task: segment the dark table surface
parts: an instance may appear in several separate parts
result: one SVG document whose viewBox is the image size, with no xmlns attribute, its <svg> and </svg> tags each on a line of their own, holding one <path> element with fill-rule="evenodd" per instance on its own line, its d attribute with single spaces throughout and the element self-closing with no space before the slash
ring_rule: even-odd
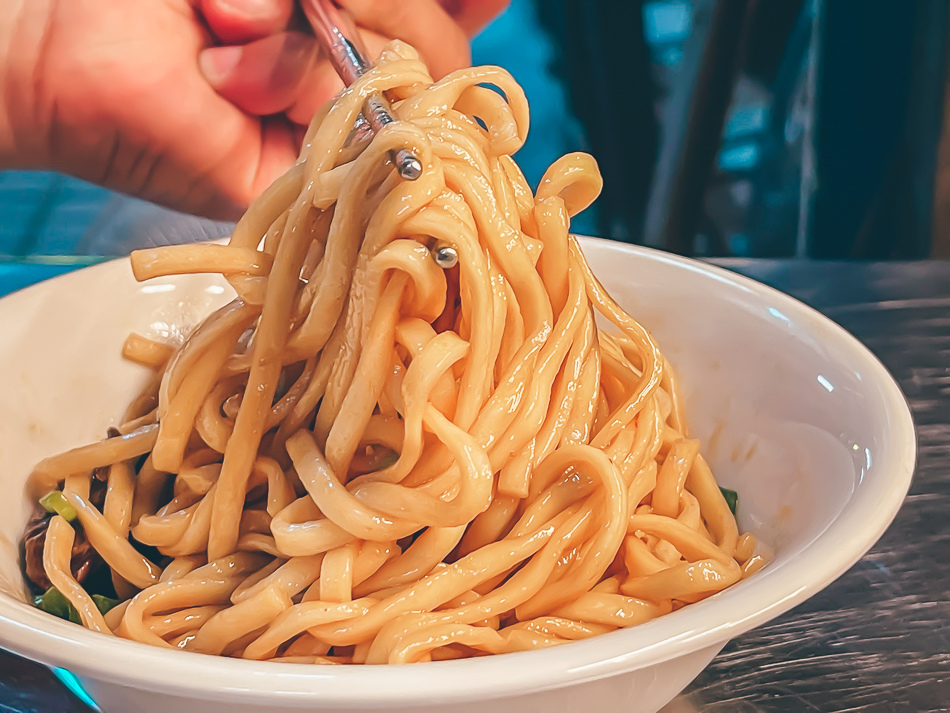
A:
<svg viewBox="0 0 950 713">
<path fill-rule="evenodd" d="M 778 713 L 812 711 L 823 713 L 914 713 L 950 711 L 950 322 L 950 263 L 842 263 L 750 260 L 726 262 L 729 267 L 777 287 L 815 307 L 856 335 L 879 357 L 896 378 L 912 406 L 918 431 L 918 469 L 908 497 L 894 524 L 870 553 L 835 583 L 799 607 L 732 642 L 682 695 L 664 709 L 664 713 Z M 89 711 L 45 669 L 0 651 L 0 713 L 75 713 Z M 45 276 L 36 268 L 22 267 L 14 280 L 0 271 L 0 293 L 17 284 Z"/>
</svg>

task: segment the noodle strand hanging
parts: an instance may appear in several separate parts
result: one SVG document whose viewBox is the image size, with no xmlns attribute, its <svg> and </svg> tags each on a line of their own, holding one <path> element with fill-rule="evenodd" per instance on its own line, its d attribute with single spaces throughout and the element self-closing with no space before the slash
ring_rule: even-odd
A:
<svg viewBox="0 0 950 713">
<path fill-rule="evenodd" d="M 226 245 L 188 245 L 140 251 L 131 257 L 137 279 L 207 271 L 223 275 L 234 289 L 234 301 L 206 318 L 177 346 L 132 334 L 123 353 L 156 374 L 107 438 L 39 463 L 30 482 L 50 512 L 26 537 L 27 572 L 37 587 L 57 591 L 85 627 L 153 645 L 250 659 L 318 663 L 405 663 L 518 651 L 566 643 L 646 621 L 718 592 L 763 565 L 751 536 L 740 536 L 733 513 L 685 425 L 671 367 L 645 328 L 616 304 L 592 274 L 568 223 L 598 195 L 602 181 L 592 157 L 573 153 L 553 163 L 534 195 L 512 158 L 528 132 L 528 108 L 521 88 L 503 70 L 489 66 L 459 71 L 435 83 L 411 47 L 393 42 L 374 68 L 314 117 L 298 163 L 251 206 Z M 397 121 L 350 144 L 350 132 L 368 94 L 387 91 Z M 387 157 L 397 149 L 408 149 L 424 166 L 418 181 L 400 181 Z M 75 566 L 75 552 L 85 547 L 102 566 L 98 578 Z"/>
</svg>

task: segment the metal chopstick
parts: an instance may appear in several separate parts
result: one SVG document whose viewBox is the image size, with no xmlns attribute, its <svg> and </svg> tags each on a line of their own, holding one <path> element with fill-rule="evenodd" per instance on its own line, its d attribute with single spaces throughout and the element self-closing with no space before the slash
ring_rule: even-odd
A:
<svg viewBox="0 0 950 713">
<path fill-rule="evenodd" d="M 347 15 L 330 0 L 300 0 L 303 8 L 316 36 L 323 46 L 334 69 L 347 85 L 351 84 L 369 69 L 365 50 L 361 45 L 355 28 Z M 388 100 L 380 93 L 375 93 L 366 100 L 363 110 L 363 115 L 375 133 L 394 120 Z M 422 174 L 422 165 L 418 158 L 404 148 L 390 153 L 390 157 L 400 176 L 407 180 L 415 180 Z"/>
</svg>

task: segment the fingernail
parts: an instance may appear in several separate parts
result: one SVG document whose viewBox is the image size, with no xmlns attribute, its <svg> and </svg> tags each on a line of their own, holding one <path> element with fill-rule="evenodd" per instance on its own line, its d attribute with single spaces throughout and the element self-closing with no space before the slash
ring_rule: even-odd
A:
<svg viewBox="0 0 950 713">
<path fill-rule="evenodd" d="M 220 85 L 229 77 L 241 58 L 243 48 L 235 46 L 227 47 L 213 47 L 201 51 L 198 59 L 199 67 L 208 82 L 214 86 Z"/>
<path fill-rule="evenodd" d="M 270 0 L 220 0 L 220 5 L 224 6 L 237 15 L 254 18 L 265 17 L 275 14 L 274 7 L 274 3 Z"/>
</svg>

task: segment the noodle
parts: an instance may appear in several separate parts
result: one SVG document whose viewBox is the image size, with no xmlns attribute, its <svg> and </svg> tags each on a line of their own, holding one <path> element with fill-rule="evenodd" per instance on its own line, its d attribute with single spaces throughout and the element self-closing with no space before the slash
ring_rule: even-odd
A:
<svg viewBox="0 0 950 713">
<path fill-rule="evenodd" d="M 254 204 L 236 227 L 229 245 L 174 246 L 132 254 L 137 278 L 197 272 L 220 272 L 237 294 L 175 347 L 132 334 L 123 355 L 157 372 L 110 439 L 46 459 L 31 476 L 36 493 L 60 486 L 90 543 L 108 567 L 121 604 L 104 617 L 68 566 L 75 530 L 60 513 L 51 517 L 43 551 L 44 571 L 91 629 L 165 647 L 248 658 L 319 663 L 401 663 L 520 651 L 578 640 L 649 620 L 720 591 L 764 565 L 751 535 L 743 536 L 695 441 L 687 437 L 671 367 L 645 329 L 616 304 L 592 275 L 568 222 L 596 198 L 602 182 L 592 157 L 572 153 L 551 165 L 534 196 L 510 155 L 521 146 L 529 126 L 524 93 L 502 69 L 488 67 L 461 70 L 434 84 L 413 49 L 393 42 L 375 67 L 314 118 L 298 163 Z M 346 142 L 367 95 L 386 90 L 398 120 L 357 145 Z M 386 157 L 402 147 L 419 157 L 425 169 L 416 182 L 399 181 Z M 440 265 L 432 254 L 448 246 L 458 254 L 457 266 Z M 106 478 L 105 504 L 93 504 L 89 483 Z"/>
</svg>

